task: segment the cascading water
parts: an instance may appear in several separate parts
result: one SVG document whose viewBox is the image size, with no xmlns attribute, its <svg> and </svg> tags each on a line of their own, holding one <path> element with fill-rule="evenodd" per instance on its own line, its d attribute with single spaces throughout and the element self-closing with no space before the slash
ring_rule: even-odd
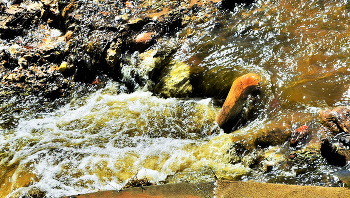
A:
<svg viewBox="0 0 350 198">
<path fill-rule="evenodd" d="M 68 98 L 39 104 L 40 97 L 28 96 L 22 101 L 17 97 L 1 102 L 0 145 L 0 197 L 19 197 L 32 193 L 50 197 L 58 197 L 104 190 L 120 190 L 132 178 L 145 176 L 155 184 L 187 182 L 201 182 L 214 181 L 216 177 L 224 179 L 307 185 L 338 186 L 346 185 L 349 173 L 347 167 L 338 167 L 327 164 L 318 151 L 321 137 L 326 136 L 318 129 L 322 126 L 318 118 L 319 112 L 322 108 L 349 104 L 349 75 L 350 33 L 348 25 L 350 21 L 350 4 L 346 1 L 290 1 L 277 0 L 273 1 L 258 1 L 248 8 L 239 5 L 232 11 L 223 10 L 211 18 L 205 18 L 201 21 L 190 21 L 187 26 L 174 35 L 155 46 L 149 53 L 154 54 L 165 45 L 175 48 L 171 64 L 177 66 L 182 65 L 190 71 L 191 92 L 187 97 L 175 98 L 164 98 L 151 92 L 154 82 L 138 53 L 124 55 L 130 62 L 125 63 L 121 72 L 123 76 L 121 81 L 106 80 L 101 87 L 83 84 Z M 257 118 L 238 130 L 226 135 L 216 124 L 216 118 L 233 80 L 246 73 L 257 73 L 263 78 L 263 90 L 256 114 Z M 270 131 L 284 132 L 293 130 L 302 125 L 308 125 L 311 133 L 305 150 L 289 147 L 288 140 L 265 147 L 256 142 L 260 137 Z M 290 154 L 296 152 L 301 153 L 297 161 L 290 160 Z M 10 43 L 2 42 L 0 47 L 5 49 Z M 204 9 L 196 15 L 206 14 Z M 173 75 L 183 75 L 174 71 Z"/>
</svg>

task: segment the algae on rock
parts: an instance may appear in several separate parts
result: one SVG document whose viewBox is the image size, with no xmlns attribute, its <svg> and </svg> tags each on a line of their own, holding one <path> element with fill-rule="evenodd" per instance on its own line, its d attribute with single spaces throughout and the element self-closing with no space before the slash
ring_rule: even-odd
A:
<svg viewBox="0 0 350 198">
<path fill-rule="evenodd" d="M 178 60 L 172 60 L 165 70 L 169 71 L 161 75 L 160 80 L 155 87 L 155 92 L 165 97 L 186 97 L 191 95 L 192 93 L 192 86 L 190 82 L 190 66 Z"/>
</svg>

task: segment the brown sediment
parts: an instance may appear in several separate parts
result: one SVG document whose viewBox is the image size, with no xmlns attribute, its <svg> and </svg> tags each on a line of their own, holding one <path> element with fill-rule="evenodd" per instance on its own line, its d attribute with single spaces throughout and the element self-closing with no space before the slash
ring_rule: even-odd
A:
<svg viewBox="0 0 350 198">
<path fill-rule="evenodd" d="M 150 186 L 129 188 L 120 192 L 116 191 L 103 191 L 94 193 L 72 196 L 78 198 L 114 198 L 149 198 L 192 198 L 213 197 L 214 195 L 213 193 L 215 186 L 213 182 L 209 182 L 205 183 L 200 183 L 196 184 L 190 183 L 166 184 L 164 185 Z"/>
<path fill-rule="evenodd" d="M 239 118 L 238 117 L 242 111 L 244 102 L 247 98 L 250 93 L 254 91 L 258 88 L 261 81 L 261 77 L 259 75 L 251 73 L 242 76 L 236 79 L 233 83 L 230 90 L 228 95 L 220 112 L 217 118 L 217 122 L 220 127 L 226 130 L 230 130 L 231 128 L 235 126 Z"/>
<path fill-rule="evenodd" d="M 139 187 L 128 189 L 129 190 L 120 192 L 116 191 L 103 191 L 95 193 L 73 196 L 77 198 L 93 198 L 97 197 L 102 198 L 106 197 L 111 198 L 129 198 L 133 197 L 154 198 L 161 198 L 165 197 L 170 198 L 184 198 L 215 197 L 213 196 L 229 198 L 238 197 L 248 197 L 252 198 L 257 197 L 262 198 L 260 197 L 278 198 L 282 197 L 286 198 L 291 197 L 302 197 L 306 198 L 313 197 L 350 197 L 350 191 L 348 188 L 334 187 L 306 186 L 278 184 L 265 183 L 219 180 L 218 179 L 216 187 L 213 183 L 204 183 L 194 184 L 188 183 L 172 184 L 153 186 L 146 187 L 143 189 Z"/>
<path fill-rule="evenodd" d="M 219 180 L 215 195 L 218 197 L 232 198 L 235 197 L 248 197 L 252 198 L 257 197 L 261 198 L 262 197 L 276 198 L 282 197 L 286 198 L 291 197 L 302 197 L 306 198 L 311 197 L 350 197 L 350 190 L 346 188 L 336 187 L 329 187 L 309 186 L 289 185 L 279 184 L 275 184 L 252 182 L 245 182 L 233 181 Z"/>
</svg>

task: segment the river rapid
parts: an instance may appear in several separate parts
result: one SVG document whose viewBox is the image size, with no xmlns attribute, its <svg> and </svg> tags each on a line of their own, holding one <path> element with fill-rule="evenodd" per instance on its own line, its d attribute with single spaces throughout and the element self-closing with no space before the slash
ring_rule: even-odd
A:
<svg viewBox="0 0 350 198">
<path fill-rule="evenodd" d="M 45 102 L 38 96 L 30 95 L 25 98 L 14 96 L 1 103 L 0 140 L 0 197 L 23 197 L 30 194 L 46 197 L 59 197 L 106 190 L 120 190 L 132 179 L 146 178 L 154 184 L 213 181 L 217 178 L 222 179 L 305 185 L 334 186 L 347 186 L 350 179 L 350 168 L 329 165 L 321 156 L 319 150 L 321 138 L 331 136 L 320 130 L 319 112 L 325 108 L 350 104 L 350 3 L 345 0 L 303 0 L 295 1 L 271 0 L 258 1 L 247 7 L 239 5 L 232 10 L 222 10 L 215 16 L 191 23 L 167 40 L 167 46 L 177 46 L 171 62 L 182 64 L 191 73 L 192 94 L 182 97 L 164 97 L 151 91 L 153 81 L 137 65 L 141 63 L 136 52 L 130 56 L 130 62 L 121 71 L 123 78 L 135 84 L 132 90 L 125 84 L 105 77 L 98 85 L 81 83 L 70 97 Z M 246 73 L 256 73 L 262 77 L 262 93 L 253 118 L 236 131 L 227 134 L 217 126 L 216 118 L 233 80 Z M 306 124 L 311 132 L 306 143 L 298 148 L 289 147 L 289 140 L 265 147 L 256 145 L 256 139 L 269 131 L 283 132 L 294 129 Z M 290 154 L 298 152 L 303 157 L 291 161 Z M 138 84 L 131 71 L 142 77 L 143 83 Z M 160 48 L 165 44 L 153 45 L 153 50 Z M 184 75 L 181 71 L 171 75 Z M 9 43 L 1 47 L 7 49 Z"/>
</svg>

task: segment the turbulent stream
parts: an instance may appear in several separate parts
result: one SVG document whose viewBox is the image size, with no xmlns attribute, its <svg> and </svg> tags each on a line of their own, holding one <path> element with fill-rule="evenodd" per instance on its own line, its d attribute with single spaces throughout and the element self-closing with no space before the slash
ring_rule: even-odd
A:
<svg viewBox="0 0 350 198">
<path fill-rule="evenodd" d="M 16 96 L 1 104 L 0 147 L 0 163 L 4 177 L 0 179 L 0 197 L 19 197 L 27 193 L 42 193 L 48 197 L 58 197 L 105 190 L 120 190 L 130 179 L 147 177 L 154 184 L 215 181 L 215 177 L 223 179 L 306 185 L 335 186 L 348 186 L 349 174 L 348 168 L 328 165 L 317 151 L 320 145 L 320 138 L 327 135 L 320 130 L 319 111 L 324 108 L 350 104 L 350 98 L 350 3 L 345 0 L 303 0 L 295 1 L 272 0 L 258 1 L 249 7 L 238 6 L 233 11 L 223 11 L 216 17 L 206 19 L 200 24 L 190 24 L 172 37 L 170 45 L 179 45 L 172 60 L 188 65 L 191 71 L 194 96 L 179 98 L 164 98 L 149 91 L 150 82 L 139 86 L 131 93 L 123 83 L 107 79 L 103 86 L 83 85 L 69 98 L 38 104 L 38 97 L 30 96 L 20 101 Z M 255 119 L 230 134 L 225 134 L 217 125 L 216 118 L 233 79 L 247 73 L 257 73 L 263 78 L 263 90 Z M 310 155 L 296 162 L 289 160 L 290 153 L 298 152 L 298 148 L 291 148 L 288 141 L 275 146 L 257 147 L 253 142 L 261 132 L 274 130 L 278 131 L 293 130 L 302 125 L 309 125 L 311 134 L 305 147 L 309 148 Z M 134 65 L 124 65 L 124 78 L 133 81 L 128 72 Z M 129 62 L 137 64 L 137 60 Z"/>
</svg>

